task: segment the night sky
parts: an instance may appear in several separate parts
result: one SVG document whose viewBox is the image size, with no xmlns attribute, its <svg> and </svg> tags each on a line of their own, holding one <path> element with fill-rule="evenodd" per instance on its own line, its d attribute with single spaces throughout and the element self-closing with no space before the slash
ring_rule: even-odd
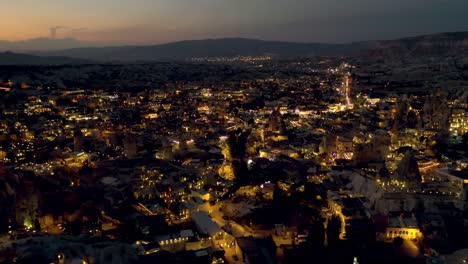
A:
<svg viewBox="0 0 468 264">
<path fill-rule="evenodd" d="M 468 31 L 468 0 L 462 0 L 13 0 L 0 0 L 1 19 L 0 28 L 0 40 L 17 40 L 50 36 L 49 27 L 62 26 L 67 28 L 57 30 L 58 38 L 73 37 L 86 42 L 122 44 L 142 44 L 159 43 L 179 40 L 230 37 L 242 37 L 262 39 L 307 42 L 346 42 L 379 39 L 386 39 L 430 33 L 453 31 Z"/>
</svg>

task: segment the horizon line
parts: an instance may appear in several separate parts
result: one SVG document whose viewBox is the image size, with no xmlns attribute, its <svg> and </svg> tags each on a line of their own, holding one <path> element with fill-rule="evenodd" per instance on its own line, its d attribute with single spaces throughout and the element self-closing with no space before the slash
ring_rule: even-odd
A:
<svg viewBox="0 0 468 264">
<path fill-rule="evenodd" d="M 151 46 L 166 45 L 176 43 L 196 41 L 210 41 L 236 39 L 270 42 L 274 42 L 296 44 L 315 44 L 338 45 L 342 45 L 369 42 L 388 41 L 404 39 L 421 37 L 435 35 L 468 33 L 468 31 L 441 31 L 443 32 L 427 33 L 412 35 L 407 35 L 399 37 L 386 39 L 372 39 L 342 42 L 322 42 L 318 41 L 312 42 L 300 41 L 254 38 L 235 36 L 215 37 L 201 38 L 185 39 L 169 41 L 159 42 L 137 43 L 130 43 L 118 42 L 112 43 L 112 41 L 107 42 L 95 41 L 83 41 L 78 38 L 68 37 L 59 38 L 41 37 L 37 37 L 19 40 L 0 40 L 0 46 L 2 42 L 7 42 L 12 44 L 37 40 L 59 41 L 70 40 L 77 41 L 80 46 L 66 49 L 83 48 L 87 48 L 120 47 L 145 46 Z M 98 46 L 91 46 L 96 45 Z"/>
</svg>

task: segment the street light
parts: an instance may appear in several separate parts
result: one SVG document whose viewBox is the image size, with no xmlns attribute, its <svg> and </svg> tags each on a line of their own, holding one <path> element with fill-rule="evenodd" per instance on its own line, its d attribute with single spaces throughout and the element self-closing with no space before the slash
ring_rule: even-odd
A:
<svg viewBox="0 0 468 264">
<path fill-rule="evenodd" d="M 358 259 L 355 255 L 353 262 L 353 264 L 359 264 Z"/>
</svg>

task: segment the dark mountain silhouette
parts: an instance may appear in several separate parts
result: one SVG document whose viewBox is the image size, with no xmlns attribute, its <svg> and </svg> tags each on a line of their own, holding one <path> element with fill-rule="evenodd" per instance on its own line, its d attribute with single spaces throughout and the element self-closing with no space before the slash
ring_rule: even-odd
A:
<svg viewBox="0 0 468 264">
<path fill-rule="evenodd" d="M 44 57 L 32 55 L 15 53 L 9 52 L 0 53 L 0 65 L 51 65 L 74 64 L 84 64 L 91 62 L 86 60 L 81 59 L 62 57 Z"/>
<path fill-rule="evenodd" d="M 40 53 L 35 53 L 53 56 L 63 56 L 104 61 L 120 61 L 124 62 L 135 61 L 153 61 L 176 60 L 184 60 L 196 57 L 223 57 L 272 55 L 273 57 L 285 58 L 320 56 L 348 55 L 368 48 L 368 42 L 364 42 L 345 44 L 294 43 L 290 42 L 267 41 L 238 38 L 226 38 L 224 39 L 190 40 L 158 45 L 144 46 L 130 46 L 116 47 L 94 48 L 78 48 L 59 51 Z"/>
<path fill-rule="evenodd" d="M 252 39 L 236 38 L 197 40 L 182 41 L 158 45 L 139 46 L 103 47 L 77 48 L 41 53 L 45 55 L 56 56 L 64 56 L 94 60 L 127 62 L 136 61 L 156 61 L 183 60 L 200 57 L 225 57 L 270 55 L 277 58 L 287 58 L 321 56 L 355 55 L 386 56 L 437 56 L 451 54 L 467 53 L 468 47 L 468 32 L 452 32 L 419 36 L 394 40 L 374 41 L 367 41 L 345 44 L 301 43 L 257 40 Z"/>
<path fill-rule="evenodd" d="M 298 43 L 235 38 L 196 40 L 183 41 L 157 45 L 137 46 L 93 47 L 82 47 L 85 44 L 73 39 L 38 39 L 21 42 L 0 42 L 0 48 L 10 45 L 12 50 L 37 50 L 28 53 L 40 56 L 47 56 L 47 59 L 37 57 L 33 58 L 33 64 L 41 64 L 41 60 L 48 62 L 54 57 L 62 57 L 58 61 L 68 61 L 72 58 L 105 62 L 121 62 L 125 63 L 151 61 L 177 61 L 203 57 L 224 57 L 269 55 L 275 58 L 295 58 L 299 57 L 355 55 L 360 56 L 397 58 L 408 57 L 428 57 L 455 56 L 464 56 L 468 54 L 468 32 L 452 32 L 419 36 L 394 40 L 368 41 L 344 44 Z M 81 47 L 76 48 L 59 48 L 62 47 L 72 47 L 76 45 Z M 54 65 L 57 61 L 50 62 Z M 17 60 L 21 60 L 18 56 Z"/>
<path fill-rule="evenodd" d="M 468 54 L 468 32 L 450 32 L 448 33 L 443 33 L 411 37 L 394 40 L 378 41 L 374 42 L 371 48 L 366 54 L 373 56 L 410 56 L 414 57 L 429 56 L 433 57 L 448 56 L 464 56 Z"/>
</svg>

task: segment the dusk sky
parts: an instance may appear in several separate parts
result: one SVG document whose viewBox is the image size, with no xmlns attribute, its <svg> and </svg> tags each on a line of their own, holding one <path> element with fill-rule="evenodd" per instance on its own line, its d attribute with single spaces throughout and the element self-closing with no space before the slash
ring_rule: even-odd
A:
<svg viewBox="0 0 468 264">
<path fill-rule="evenodd" d="M 435 32 L 458 31 L 468 31 L 468 0 L 462 0 L 79 0 L 0 0 L 1 19 L 0 28 L 0 40 L 18 40 L 50 36 L 49 28 L 59 26 L 67 28 L 57 30 L 57 37 L 73 37 L 86 42 L 98 42 L 118 44 L 140 44 L 159 43 L 179 40 L 230 37 L 243 37 L 274 40 L 309 42 L 345 42 L 376 39 L 387 39 Z"/>
</svg>

